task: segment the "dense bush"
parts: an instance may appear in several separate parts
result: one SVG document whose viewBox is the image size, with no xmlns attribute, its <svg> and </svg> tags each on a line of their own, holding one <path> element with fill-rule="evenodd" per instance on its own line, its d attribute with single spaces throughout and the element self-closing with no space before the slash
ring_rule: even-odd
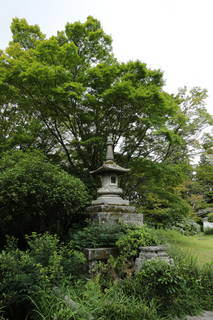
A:
<svg viewBox="0 0 213 320">
<path fill-rule="evenodd" d="M 20 151 L 3 154 L 0 160 L 0 205 L 1 211 L 0 215 L 1 219 L 0 232 L 1 236 L 8 234 L 18 237 L 23 237 L 24 235 L 33 231 L 40 232 L 49 231 L 54 233 L 63 234 L 65 230 L 80 212 L 87 202 L 87 193 L 84 184 L 78 179 L 69 175 L 58 167 L 48 162 L 46 158 L 40 153 L 35 151 L 26 153 Z"/>
<path fill-rule="evenodd" d="M 141 245 L 159 244 L 159 231 L 152 230 L 146 227 L 138 228 L 133 227 L 126 230 L 126 234 L 121 237 L 121 250 L 122 255 L 117 258 L 111 258 L 108 264 L 104 264 L 95 278 L 88 281 L 84 273 L 85 259 L 79 251 L 75 251 L 70 245 L 64 245 L 60 243 L 57 237 L 49 234 L 39 235 L 34 233 L 27 237 L 28 250 L 24 251 L 17 249 L 16 241 L 11 238 L 6 248 L 0 253 L 0 308 L 5 307 L 6 312 L 5 316 L 12 320 L 23 319 L 28 313 L 29 319 L 36 320 L 47 319 L 62 320 L 134 320 L 143 319 L 150 320 L 171 319 L 187 314 L 194 314 L 203 309 L 213 309 L 213 272 L 210 265 L 202 268 L 197 267 L 194 261 L 176 253 L 173 257 L 175 261 L 174 266 L 162 261 L 156 260 L 146 262 L 143 268 L 139 273 L 134 275 L 130 274 L 126 277 L 114 277 L 119 265 L 126 267 L 122 262 L 132 258 L 139 241 Z M 111 278 L 105 275 L 111 271 Z M 132 244 L 125 250 L 129 242 Z"/>
<path fill-rule="evenodd" d="M 174 224 L 169 228 L 175 230 L 176 230 L 180 232 L 185 235 L 194 235 L 200 232 L 201 230 L 201 228 L 199 224 L 194 221 L 195 220 L 188 218 L 186 218 L 181 221 Z"/>
<path fill-rule="evenodd" d="M 103 291 L 99 283 L 97 278 L 90 280 L 84 285 L 79 284 L 78 287 L 73 287 L 67 286 L 58 288 L 58 290 L 47 290 L 41 294 L 43 298 L 35 302 L 35 306 L 32 318 L 37 320 L 52 319 L 54 314 L 54 320 L 113 320 L 136 320 L 140 319 L 149 320 L 157 320 L 159 319 L 157 315 L 155 305 L 147 305 L 139 300 L 125 295 L 117 285 L 113 285 L 110 289 Z"/>
<path fill-rule="evenodd" d="M 29 237 L 27 237 L 27 242 L 29 246 L 29 249 L 25 251 L 19 249 L 10 241 L 8 247 L 0 253 L 0 276 L 1 280 L 0 285 L 0 294 L 3 304 L 6 306 L 7 312 L 11 319 L 19 319 L 31 309 L 31 304 L 28 297 L 30 296 L 35 299 L 40 296 L 40 292 L 45 288 L 49 288 L 52 290 L 53 287 L 60 285 L 61 282 L 79 279 L 80 275 L 84 272 L 85 260 L 83 254 L 67 246 L 59 244 L 59 241 L 57 237 L 48 234 L 38 235 L 34 233 Z"/>
<path fill-rule="evenodd" d="M 111 224 L 103 223 L 105 224 L 90 223 L 89 225 L 76 232 L 72 233 L 70 233 L 71 240 L 74 246 L 78 248 L 82 248 L 86 247 L 88 248 L 109 247 L 115 246 L 116 241 L 123 235 L 127 232 L 128 228 L 126 226 L 118 224 Z"/>
<path fill-rule="evenodd" d="M 100 275 L 93 279 L 89 280 L 86 284 L 78 283 L 74 286 L 62 286 L 54 290 L 45 290 L 35 302 L 35 312 L 33 319 L 52 319 L 54 314 L 54 320 L 79 320 L 83 319 L 88 320 L 136 320 L 141 319 L 148 320 L 173 319 L 191 314 L 195 314 L 204 309 L 212 310 L 213 306 L 212 304 L 213 274 L 211 266 L 201 269 L 196 266 L 194 261 L 181 256 L 175 259 L 176 265 L 170 265 L 165 262 L 157 260 L 148 261 L 141 272 L 132 277 L 127 278 L 123 280 L 117 280 L 115 284 L 111 283 L 108 288 L 104 287 L 104 291 L 100 279 Z"/>
<path fill-rule="evenodd" d="M 171 265 L 163 261 L 157 259 L 145 262 L 142 270 L 132 278 L 124 280 L 121 284 L 121 286 L 125 295 L 132 296 L 148 304 L 153 298 L 156 303 L 157 312 L 159 316 L 171 319 L 185 315 L 195 314 L 203 309 L 213 309 L 213 272 L 211 267 L 198 268 L 193 260 L 182 259 L 182 261 L 178 261 L 176 260 L 174 265 Z"/>
<path fill-rule="evenodd" d="M 164 243 L 158 235 L 155 229 L 145 227 L 147 226 L 140 227 L 132 225 L 112 224 L 106 224 L 108 223 L 100 224 L 92 223 L 82 229 L 70 234 L 72 246 L 79 248 L 89 247 L 93 248 L 104 247 L 110 247 L 114 246 L 119 247 L 120 255 L 125 256 L 125 258 L 137 256 L 138 251 L 140 246 L 145 246 L 158 245 Z"/>
<path fill-rule="evenodd" d="M 138 255 L 139 247 L 142 246 L 152 246 L 161 244 L 165 241 L 162 241 L 161 239 L 157 234 L 155 230 L 144 226 L 145 227 L 136 227 L 130 228 L 128 232 L 124 235 L 116 242 L 116 246 L 120 249 L 120 254 L 126 257 L 126 258 L 135 257 Z"/>
</svg>

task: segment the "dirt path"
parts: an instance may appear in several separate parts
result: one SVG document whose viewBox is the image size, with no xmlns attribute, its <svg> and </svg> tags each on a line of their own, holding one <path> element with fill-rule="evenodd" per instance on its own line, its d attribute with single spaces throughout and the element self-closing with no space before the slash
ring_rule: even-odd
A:
<svg viewBox="0 0 213 320">
<path fill-rule="evenodd" d="M 213 311 L 205 311 L 202 315 L 198 316 L 189 316 L 188 315 L 187 320 L 213 320 Z"/>
</svg>

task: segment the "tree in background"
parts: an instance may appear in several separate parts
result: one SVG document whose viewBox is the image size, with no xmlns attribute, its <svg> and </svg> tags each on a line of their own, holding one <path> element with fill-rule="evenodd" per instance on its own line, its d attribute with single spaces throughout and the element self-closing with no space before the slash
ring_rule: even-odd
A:
<svg viewBox="0 0 213 320">
<path fill-rule="evenodd" d="M 14 18 L 11 27 L 13 38 L 5 52 L 0 53 L 0 75 L 1 109 L 11 110 L 10 133 L 6 128 L 2 144 L 2 150 L 13 148 L 27 149 L 31 147 L 37 147 L 63 166 L 69 172 L 83 179 L 93 192 L 95 183 L 89 172 L 102 163 L 105 151 L 105 142 L 108 134 L 110 133 L 117 148 L 116 158 L 122 165 L 133 167 L 132 188 L 126 179 L 123 183 L 126 193 L 132 200 L 141 199 L 144 207 L 164 213 L 174 204 L 172 210 L 183 214 L 189 211 L 178 190 L 178 185 L 182 183 L 189 171 L 190 156 L 199 145 L 198 133 L 207 125 L 212 123 L 212 118 L 205 109 L 206 90 L 194 88 L 189 92 L 184 88 L 174 97 L 163 90 L 163 73 L 159 70 L 149 70 L 145 64 L 138 61 L 130 61 L 126 63 L 119 63 L 113 56 L 110 37 L 104 33 L 99 21 L 89 16 L 85 23 L 76 22 L 67 24 L 64 30 L 47 39 L 37 26 L 31 26 L 23 19 Z M 5 128 L 4 116 L 0 124 Z M 18 125 L 21 118 L 22 124 Z"/>
<path fill-rule="evenodd" d="M 184 184 L 184 189 L 182 194 L 184 198 L 188 201 L 194 211 L 200 215 L 204 215 L 212 210 L 213 202 L 213 182 L 212 184 L 213 178 L 213 148 L 212 150 L 213 143 L 212 134 L 210 131 L 209 133 L 205 133 L 201 142 L 200 150 L 201 154 L 200 160 L 198 164 L 194 165 L 193 170 L 186 180 Z"/>
<path fill-rule="evenodd" d="M 207 133 L 205 136 L 203 144 L 203 153 L 201 156 L 200 161 L 196 169 L 196 180 L 200 185 L 202 189 L 202 193 L 206 202 L 208 206 L 213 206 L 213 136 L 211 133 Z"/>
<path fill-rule="evenodd" d="M 39 120 L 57 141 L 65 155 L 71 170 L 75 170 L 84 168 L 93 169 L 96 164 L 102 161 L 103 145 L 109 132 L 113 134 L 114 143 L 121 141 L 121 153 L 126 156 L 128 161 L 133 157 L 146 157 L 151 156 L 160 159 L 166 157 L 167 150 L 159 147 L 163 144 L 168 148 L 172 141 L 177 143 L 179 138 L 172 128 L 174 121 L 184 122 L 185 118 L 181 111 L 175 98 L 163 91 L 163 82 L 162 73 L 158 70 L 149 70 L 146 65 L 139 62 L 118 63 L 112 55 L 111 46 L 111 40 L 102 30 L 99 22 L 90 16 L 84 24 L 80 23 L 67 24 L 65 30 L 46 40 L 38 26 L 29 26 L 25 20 L 14 19 L 11 28 L 13 35 L 13 39 L 6 51 L 1 57 L 1 89 L 9 93 L 11 103 L 17 106 L 21 113 L 26 113 Z M 3 103 L 8 103 L 7 96 Z"/>
</svg>

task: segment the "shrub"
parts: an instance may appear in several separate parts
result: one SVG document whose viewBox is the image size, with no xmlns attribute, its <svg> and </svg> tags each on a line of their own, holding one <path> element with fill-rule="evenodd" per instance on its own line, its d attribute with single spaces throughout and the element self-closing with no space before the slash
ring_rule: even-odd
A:
<svg viewBox="0 0 213 320">
<path fill-rule="evenodd" d="M 109 247 L 115 246 L 116 241 L 125 233 L 127 232 L 127 228 L 123 225 L 117 224 L 106 224 L 108 223 L 100 224 L 93 223 L 76 232 L 70 235 L 73 245 L 78 248 L 82 248 L 86 247 L 88 248 Z"/>
<path fill-rule="evenodd" d="M 195 314 L 204 308 L 210 310 L 212 307 L 212 287 L 213 283 L 212 279 L 213 273 L 210 266 L 203 269 L 197 268 L 193 260 L 187 259 L 180 256 L 176 260 L 177 265 L 170 265 L 162 261 L 156 260 L 148 261 L 144 266 L 142 271 L 133 277 L 111 284 L 110 288 L 103 290 L 100 285 L 99 277 L 90 280 L 85 284 L 81 283 L 77 283 L 73 286 L 68 285 L 59 287 L 53 290 L 46 288 L 37 295 L 35 301 L 35 311 L 32 318 L 37 320 L 48 319 L 62 320 L 60 319 L 79 320 L 81 319 L 90 320 L 100 319 L 105 320 L 133 320 L 144 319 L 148 320 L 169 319 L 174 319 L 189 314 Z"/>
<path fill-rule="evenodd" d="M 201 281 L 202 287 L 199 293 L 200 299 L 202 304 L 202 308 L 205 310 L 213 310 L 213 263 L 211 263 L 203 266 L 201 276 Z"/>
<path fill-rule="evenodd" d="M 137 298 L 133 296 L 128 296 L 123 293 L 118 286 L 114 285 L 110 289 L 106 291 L 106 295 L 104 303 L 100 314 L 104 320 L 130 320 L 128 319 L 135 320 L 143 319 L 150 320 L 158 320 L 159 318 L 157 314 L 155 303 L 153 301 L 148 304 L 144 301 L 142 301 Z"/>
<path fill-rule="evenodd" d="M 172 319 L 176 316 L 181 316 L 185 314 L 192 314 L 198 312 L 201 308 L 199 301 L 198 296 L 194 294 L 194 290 L 198 291 L 201 286 L 197 279 L 193 278 L 194 282 L 189 284 L 191 280 L 187 280 L 185 275 L 178 267 L 156 259 L 144 263 L 143 268 L 133 279 L 124 281 L 123 285 L 124 293 L 128 295 L 132 295 L 148 303 L 152 299 L 156 300 L 158 314 Z"/>
<path fill-rule="evenodd" d="M 19 151 L 11 153 L 5 153 L 0 160 L 0 196 L 1 218 L 0 232 L 2 237 L 6 234 L 13 235 L 17 237 L 24 237 L 24 235 L 33 231 L 40 232 L 49 231 L 53 233 L 64 234 L 65 230 L 81 211 L 87 202 L 87 193 L 84 184 L 78 179 L 71 176 L 56 166 L 48 162 L 46 158 L 40 153 L 35 151 L 26 153 Z"/>
<path fill-rule="evenodd" d="M 97 278 L 87 281 L 86 285 L 78 285 L 78 287 L 72 287 L 68 286 L 59 288 L 57 290 L 46 290 L 42 293 L 39 300 L 35 302 L 35 309 L 33 315 L 33 319 L 41 320 L 43 319 L 66 320 L 93 320 L 97 319 L 108 320 L 136 320 L 140 319 L 153 320 L 158 320 L 154 303 L 149 306 L 133 297 L 129 297 L 123 294 L 122 290 L 118 286 L 114 285 L 108 290 L 102 291 Z"/>
<path fill-rule="evenodd" d="M 140 246 L 150 246 L 159 245 L 163 243 L 163 242 L 159 237 L 154 229 L 148 228 L 144 226 L 145 227 L 134 227 L 131 229 L 116 242 L 116 246 L 120 249 L 120 254 L 126 257 L 126 258 L 135 257 L 138 255 L 138 251 Z"/>
<path fill-rule="evenodd" d="M 145 262 L 141 271 L 132 278 L 127 278 L 120 283 L 122 289 L 124 294 L 130 297 L 132 296 L 147 304 L 153 299 L 156 303 L 156 307 L 158 315 L 167 319 L 172 319 L 186 315 L 192 315 L 197 313 L 202 310 L 212 310 L 213 306 L 213 275 L 212 264 L 201 268 L 197 265 L 195 260 L 190 257 L 176 251 L 176 256 L 173 255 L 175 262 L 174 266 L 158 259 L 152 260 Z"/>
<path fill-rule="evenodd" d="M 61 281 L 70 281 L 74 279 L 79 279 L 84 268 L 85 259 L 82 253 L 74 251 L 73 249 L 64 245 L 60 245 L 57 237 L 49 234 L 40 235 L 34 234 L 26 238 L 30 249 L 23 251 L 15 247 L 13 243 L 9 245 L 9 247 L 2 251 L 0 255 L 0 275 L 1 279 L 0 288 L 0 295 L 2 298 L 3 302 L 7 307 L 7 311 L 12 319 L 19 319 L 20 314 L 26 314 L 31 308 L 31 304 L 28 298 L 29 295 L 33 298 L 40 295 L 40 291 L 44 288 L 51 288 L 60 285 Z"/>
<path fill-rule="evenodd" d="M 198 289 L 196 292 L 197 297 L 199 298 L 199 302 L 203 310 L 213 310 L 213 263 L 208 263 L 201 266 L 197 264 L 197 258 L 188 254 L 181 250 L 176 247 L 172 247 L 170 252 L 175 262 L 175 263 L 184 274 L 186 279 L 188 280 L 187 287 L 188 285 L 189 291 L 193 287 L 193 283 L 199 284 Z"/>
<path fill-rule="evenodd" d="M 188 218 L 186 218 L 181 221 L 176 223 L 169 228 L 175 230 L 176 230 L 180 232 L 185 235 L 194 235 L 200 232 L 201 230 L 201 228 L 199 224 L 194 221 L 195 220 Z"/>
</svg>

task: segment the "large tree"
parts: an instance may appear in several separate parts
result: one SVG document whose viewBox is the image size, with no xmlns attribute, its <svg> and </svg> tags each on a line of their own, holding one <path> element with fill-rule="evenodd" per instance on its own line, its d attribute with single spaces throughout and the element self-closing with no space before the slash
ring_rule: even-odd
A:
<svg viewBox="0 0 213 320">
<path fill-rule="evenodd" d="M 87 181 L 91 179 L 88 171 L 95 169 L 103 160 L 107 135 L 111 133 L 117 151 L 116 157 L 121 164 L 131 166 L 134 172 L 132 184 L 136 189 L 137 197 L 142 198 L 144 203 L 148 203 L 144 193 L 146 184 L 150 190 L 162 198 L 164 203 L 159 208 L 165 208 L 165 203 L 171 203 L 171 194 L 176 194 L 176 186 L 182 182 L 192 151 L 200 145 L 197 135 L 206 124 L 212 124 L 212 118 L 207 112 L 204 104 L 206 91 L 196 87 L 189 92 L 184 88 L 175 96 L 164 91 L 163 73 L 159 70 L 151 70 L 141 61 L 118 62 L 113 55 L 110 37 L 104 33 L 99 21 L 89 16 L 85 23 L 76 22 L 67 24 L 64 31 L 58 32 L 56 36 L 46 38 L 37 25 L 31 26 L 23 19 L 14 18 L 11 27 L 13 38 L 5 52 L 1 52 L 0 61 L 0 100 L 1 114 L 0 125 L 5 131 L 1 144 L 3 150 L 13 147 L 24 149 L 37 147 L 50 155 L 58 155 L 63 165 L 71 172 Z M 128 195 L 134 198 L 130 185 L 124 182 Z M 5 128 L 5 120 L 10 119 L 10 133 Z M 3 117 L 5 110 L 9 111 L 12 116 Z M 15 140 L 12 132 L 17 132 Z M 166 178 L 170 172 L 170 179 Z M 145 185 L 142 189 L 141 182 Z M 163 187 L 167 192 L 162 192 Z"/>
<path fill-rule="evenodd" d="M 11 28 L 14 37 L 5 53 L 2 53 L 0 65 L 1 71 L 1 90 L 9 93 L 3 104 L 8 103 L 8 95 L 12 104 L 27 115 L 39 120 L 57 141 L 65 154 L 71 168 L 82 167 L 92 169 L 102 160 L 102 146 L 108 134 L 112 132 L 114 143 L 120 142 L 122 154 L 129 160 L 133 157 L 149 157 L 161 160 L 165 159 L 172 143 L 182 143 L 182 138 L 174 131 L 175 123 L 185 123 L 185 118 L 179 107 L 177 99 L 163 91 L 163 83 L 162 71 L 148 69 L 145 64 L 138 62 L 118 63 L 112 55 L 110 37 L 104 33 L 98 21 L 89 16 L 85 23 L 66 24 L 65 31 L 60 32 L 55 36 L 46 39 L 37 26 L 31 26 L 23 19 L 14 19 Z"/>
</svg>

